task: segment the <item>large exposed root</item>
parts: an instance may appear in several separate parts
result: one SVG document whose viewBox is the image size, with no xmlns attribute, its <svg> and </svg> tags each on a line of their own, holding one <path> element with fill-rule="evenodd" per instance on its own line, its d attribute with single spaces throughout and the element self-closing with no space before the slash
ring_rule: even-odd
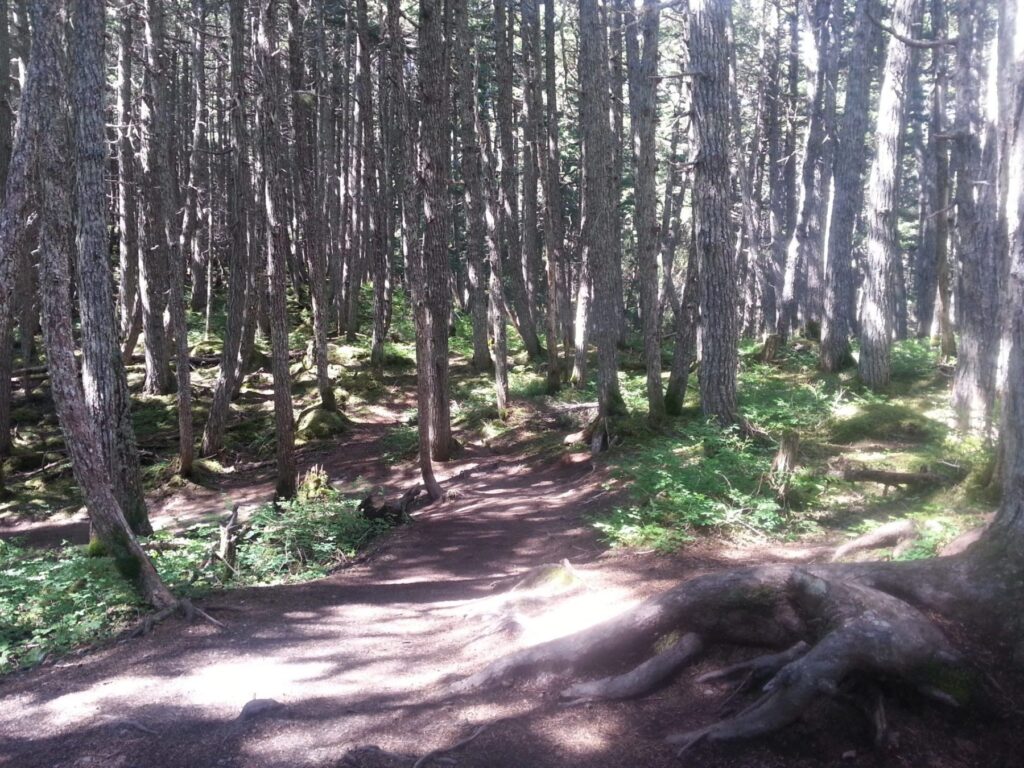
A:
<svg viewBox="0 0 1024 768">
<path fill-rule="evenodd" d="M 687 633 L 665 650 L 624 674 L 608 677 L 600 680 L 578 683 L 564 690 L 560 696 L 573 700 L 569 703 L 580 703 L 598 700 L 612 700 L 633 698 L 650 692 L 667 680 L 670 676 L 689 663 L 699 654 L 703 647 L 703 642 L 699 636 L 693 633 Z"/>
<path fill-rule="evenodd" d="M 623 674 L 570 686 L 561 695 L 576 700 L 616 699 L 642 695 L 693 659 L 707 641 L 789 648 L 704 676 L 704 680 L 745 677 L 744 685 L 755 678 L 769 678 L 760 697 L 738 713 L 699 730 L 670 737 L 670 743 L 687 746 L 702 740 L 732 740 L 764 735 L 794 722 L 822 696 L 836 695 L 842 682 L 854 675 L 902 681 L 918 689 L 927 689 L 940 670 L 959 664 L 960 658 L 938 629 L 918 608 L 873 586 L 858 571 L 847 566 L 816 567 L 768 566 L 700 577 L 674 588 L 601 625 L 500 658 L 481 672 L 457 684 L 454 690 L 465 691 L 549 672 L 564 673 L 623 663 L 650 656 L 672 633 L 689 632 L 668 648 Z"/>
</svg>

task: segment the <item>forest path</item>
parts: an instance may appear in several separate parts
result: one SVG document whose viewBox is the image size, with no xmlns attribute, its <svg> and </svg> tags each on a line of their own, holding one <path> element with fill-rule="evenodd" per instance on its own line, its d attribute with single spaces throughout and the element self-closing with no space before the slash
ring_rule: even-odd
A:
<svg viewBox="0 0 1024 768">
<path fill-rule="evenodd" d="M 449 500 L 418 511 L 415 523 L 396 529 L 360 564 L 313 583 L 230 591 L 211 596 L 202 606 L 227 626 L 169 621 L 148 635 L 0 680 L 0 765 L 21 768 L 122 768 L 320 766 L 360 768 L 411 768 L 417 756 L 457 743 L 487 722 L 493 725 L 454 755 L 459 766 L 525 768 L 679 765 L 661 741 L 664 734 L 713 720 L 728 690 L 694 683 L 696 675 L 738 655 L 703 659 L 676 684 L 640 701 L 564 708 L 546 687 L 530 686 L 448 698 L 444 682 L 473 673 L 495 655 L 604 619 L 690 575 L 745 563 L 814 558 L 821 551 L 794 547 L 732 549 L 706 541 L 671 558 L 605 550 L 583 517 L 615 502 L 604 473 L 583 456 L 496 455 L 481 445 L 469 445 L 461 457 L 442 468 Z M 756 746 L 717 747 L 702 764 L 814 766 L 839 761 L 845 752 L 856 750 L 859 757 L 843 765 L 884 765 L 883 756 L 860 751 L 869 737 L 866 723 L 837 721 L 835 709 L 823 708 L 827 727 L 789 729 Z M 396 494 L 417 479 L 411 462 L 391 466 L 380 460 L 380 441 L 392 420 L 385 411 L 362 422 L 331 452 L 309 460 L 324 465 L 334 483 L 362 477 Z M 583 587 L 535 604 L 506 602 L 511 588 L 533 567 L 570 559 Z M 248 701 L 271 699 L 281 704 L 248 717 L 240 714 Z M 905 742 L 918 742 L 917 732 L 905 734 Z"/>
</svg>

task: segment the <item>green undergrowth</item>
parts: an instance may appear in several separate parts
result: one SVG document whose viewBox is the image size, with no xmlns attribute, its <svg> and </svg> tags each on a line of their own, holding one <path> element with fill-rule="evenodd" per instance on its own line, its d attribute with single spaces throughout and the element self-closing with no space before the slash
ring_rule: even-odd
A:
<svg viewBox="0 0 1024 768">
<path fill-rule="evenodd" d="M 897 518 L 914 518 L 922 535 L 900 558 L 930 557 L 963 531 L 978 524 L 993 505 L 991 447 L 982 440 L 958 433 L 952 426 L 947 380 L 939 373 L 935 351 L 926 340 L 896 343 L 893 352 L 893 384 L 884 395 L 863 389 L 852 370 L 836 375 L 822 374 L 817 367 L 817 346 L 803 339 L 783 349 L 773 363 L 759 362 L 759 344 L 745 343 L 741 348 L 739 398 L 741 411 L 753 430 L 747 433 L 709 423 L 700 414 L 694 376 L 682 415 L 655 432 L 643 427 L 640 416 L 646 412 L 642 372 L 631 368 L 619 380 L 631 416 L 624 420 L 622 445 L 606 456 L 612 470 L 611 488 L 624 491 L 622 503 L 593 521 L 610 544 L 671 551 L 707 532 L 738 539 L 784 539 L 853 536 Z M 851 462 L 872 468 L 933 474 L 938 480 L 927 487 L 904 486 L 888 488 L 869 482 L 842 480 L 842 465 Z M 794 431 L 800 438 L 799 460 L 794 470 L 781 475 L 771 468 L 780 437 Z M 587 397 L 591 392 L 584 390 L 570 397 Z"/>
<path fill-rule="evenodd" d="M 216 524 L 199 524 L 178 532 L 160 532 L 142 541 L 156 567 L 176 595 L 194 597 L 230 587 L 280 584 L 318 579 L 353 558 L 388 527 L 382 522 L 366 520 L 356 509 L 358 496 L 333 491 L 320 474 L 310 473 L 297 500 L 261 506 L 245 521 L 234 570 L 209 557 L 220 536 Z M 0 674 L 38 663 L 49 655 L 65 653 L 111 636 L 128 627 L 144 613 L 145 607 L 117 570 L 112 558 L 92 555 L 96 547 L 65 545 L 51 549 L 35 549 L 0 540 Z"/>
</svg>

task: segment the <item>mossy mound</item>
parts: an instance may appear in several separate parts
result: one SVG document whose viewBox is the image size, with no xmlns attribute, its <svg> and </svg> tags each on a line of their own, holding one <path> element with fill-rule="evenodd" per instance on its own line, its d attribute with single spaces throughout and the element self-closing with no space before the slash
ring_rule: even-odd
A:
<svg viewBox="0 0 1024 768">
<path fill-rule="evenodd" d="M 191 357 L 215 357 L 221 355 L 221 344 L 219 340 L 213 339 L 207 339 L 199 342 L 191 348 L 190 353 Z"/>
<path fill-rule="evenodd" d="M 871 403 L 861 407 L 857 413 L 834 423 L 831 429 L 831 440 L 841 444 L 849 444 L 864 440 L 905 442 L 906 443 L 923 443 L 942 438 L 947 430 L 943 424 L 925 416 L 913 409 L 902 405 Z"/>
<path fill-rule="evenodd" d="M 341 412 L 336 410 L 327 410 L 320 407 L 314 407 L 307 410 L 300 415 L 297 426 L 297 436 L 304 440 L 324 440 L 344 433 L 348 430 L 350 423 L 346 416 Z"/>
</svg>

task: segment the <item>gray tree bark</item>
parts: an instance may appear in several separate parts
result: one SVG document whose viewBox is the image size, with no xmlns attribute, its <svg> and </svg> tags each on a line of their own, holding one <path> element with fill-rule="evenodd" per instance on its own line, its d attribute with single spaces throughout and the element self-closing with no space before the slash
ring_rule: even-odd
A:
<svg viewBox="0 0 1024 768">
<path fill-rule="evenodd" d="M 730 6 L 726 0 L 693 0 L 689 23 L 689 69 L 699 69 L 701 73 L 692 86 L 693 136 L 695 162 L 694 193 L 696 250 L 700 254 L 699 293 L 701 332 L 701 361 L 699 376 L 702 411 L 725 425 L 735 422 L 738 416 L 736 394 L 739 330 L 737 276 L 735 241 L 731 220 L 732 198 L 729 166 L 730 108 Z"/>
<path fill-rule="evenodd" d="M 866 256 L 863 307 L 861 315 L 859 376 L 871 389 L 878 390 L 887 386 L 890 379 L 890 352 L 894 312 L 893 289 L 893 272 L 898 249 L 896 228 L 900 155 L 905 117 L 907 83 L 911 68 L 911 47 L 895 37 L 890 36 L 876 122 L 876 153 L 871 167 L 866 213 L 868 232 Z M 921 17 L 923 2 L 919 0 L 897 0 L 893 10 L 892 28 L 902 36 L 911 39 Z"/>
</svg>

